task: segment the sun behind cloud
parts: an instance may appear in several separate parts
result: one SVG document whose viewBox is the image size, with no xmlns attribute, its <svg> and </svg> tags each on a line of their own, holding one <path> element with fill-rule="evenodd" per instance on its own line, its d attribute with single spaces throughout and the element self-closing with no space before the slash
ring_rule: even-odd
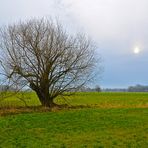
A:
<svg viewBox="0 0 148 148">
<path fill-rule="evenodd" d="M 134 54 L 139 54 L 141 51 L 142 50 L 138 47 L 135 47 L 133 51 Z"/>
</svg>

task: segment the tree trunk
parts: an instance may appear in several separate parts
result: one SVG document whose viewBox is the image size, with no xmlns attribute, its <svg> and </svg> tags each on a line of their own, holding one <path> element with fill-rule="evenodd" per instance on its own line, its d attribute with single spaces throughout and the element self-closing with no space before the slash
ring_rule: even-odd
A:
<svg viewBox="0 0 148 148">
<path fill-rule="evenodd" d="M 40 93 L 42 92 L 36 92 L 39 99 L 42 105 L 42 106 L 51 108 L 52 107 L 56 104 L 53 102 L 53 98 L 50 97 L 49 94 L 45 94 L 44 92 Z"/>
<path fill-rule="evenodd" d="M 55 99 L 52 97 L 50 97 L 49 93 L 49 89 L 47 85 L 43 84 L 41 88 L 40 88 L 35 85 L 33 84 L 35 83 L 31 83 L 30 86 L 36 93 L 39 99 L 42 106 L 51 108 L 52 107 L 56 105 L 53 101 Z"/>
</svg>

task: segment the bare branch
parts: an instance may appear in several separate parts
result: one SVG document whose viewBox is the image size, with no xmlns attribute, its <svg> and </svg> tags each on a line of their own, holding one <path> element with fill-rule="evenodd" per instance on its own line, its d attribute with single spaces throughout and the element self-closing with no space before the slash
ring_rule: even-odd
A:
<svg viewBox="0 0 148 148">
<path fill-rule="evenodd" d="M 63 95 L 65 91 L 76 91 L 82 86 L 86 84 L 86 82 L 92 78 L 92 74 L 96 65 L 96 61 L 95 52 L 96 47 L 92 41 L 84 35 L 76 34 L 78 35 L 71 35 L 64 30 L 61 24 L 57 22 L 55 23 L 51 20 L 40 19 L 39 21 L 35 19 L 25 22 L 21 22 L 15 25 L 11 25 L 2 29 L 1 30 L 1 47 L 3 56 L 0 58 L 6 75 L 10 78 L 12 82 L 22 83 L 29 85 L 37 94 L 43 106 L 51 106 L 53 103 L 53 99 L 59 95 Z"/>
</svg>

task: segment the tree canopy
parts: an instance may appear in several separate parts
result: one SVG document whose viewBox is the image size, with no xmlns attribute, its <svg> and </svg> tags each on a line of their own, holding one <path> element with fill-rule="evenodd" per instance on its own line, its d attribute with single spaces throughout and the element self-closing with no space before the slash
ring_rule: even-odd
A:
<svg viewBox="0 0 148 148">
<path fill-rule="evenodd" d="M 79 34 L 73 35 L 67 32 L 59 22 L 55 22 L 51 20 L 41 19 L 34 19 L 24 22 L 20 22 L 16 24 L 1 28 L 1 41 L 0 39 L 1 47 L 1 61 L 5 74 L 10 80 L 16 84 L 23 85 L 23 86 L 27 85 L 34 91 L 35 91 L 42 105 L 50 107 L 54 105 L 53 101 L 57 96 L 62 95 L 66 95 L 65 91 L 66 92 L 74 92 L 82 86 L 89 80 L 93 77 L 92 76 L 96 62 L 95 53 L 95 46 L 93 42 L 85 35 L 81 35 Z"/>
</svg>

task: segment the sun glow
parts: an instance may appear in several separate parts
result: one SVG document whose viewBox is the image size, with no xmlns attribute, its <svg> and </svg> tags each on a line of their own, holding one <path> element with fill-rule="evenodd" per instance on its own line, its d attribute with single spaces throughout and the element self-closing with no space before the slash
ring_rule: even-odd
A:
<svg viewBox="0 0 148 148">
<path fill-rule="evenodd" d="M 139 47 L 135 47 L 133 51 L 135 55 L 136 54 L 139 54 L 141 50 L 140 49 Z"/>
</svg>

